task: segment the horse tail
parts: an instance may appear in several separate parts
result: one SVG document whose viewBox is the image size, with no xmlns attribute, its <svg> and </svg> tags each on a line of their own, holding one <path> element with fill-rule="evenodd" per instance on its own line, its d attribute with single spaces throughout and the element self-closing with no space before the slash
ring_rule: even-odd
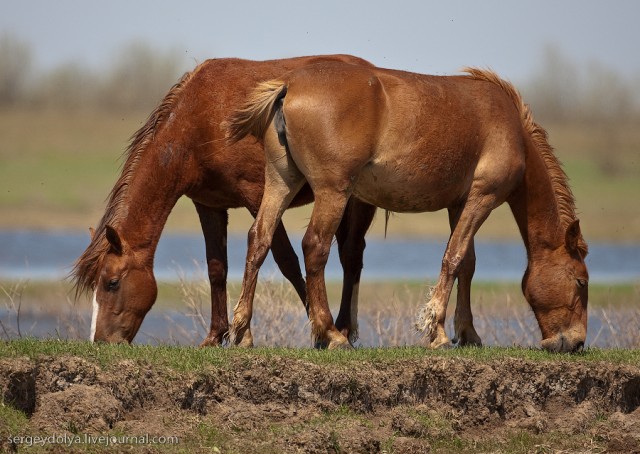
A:
<svg viewBox="0 0 640 454">
<path fill-rule="evenodd" d="M 262 140 L 271 121 L 275 119 L 276 127 L 280 141 L 284 145 L 286 141 L 284 128 L 285 124 L 282 112 L 282 101 L 287 91 L 287 84 L 280 80 L 273 80 L 259 83 L 242 106 L 233 113 L 225 123 L 227 131 L 226 137 L 229 144 L 233 144 L 247 136 L 251 135 L 258 139 Z"/>
<path fill-rule="evenodd" d="M 519 113 L 524 131 L 530 136 L 535 148 L 542 158 L 547 168 L 558 203 L 560 217 L 565 228 L 577 218 L 575 210 L 575 199 L 568 183 L 568 178 L 553 150 L 548 140 L 548 135 L 544 128 L 534 121 L 530 107 L 526 104 L 517 89 L 509 82 L 502 79 L 493 71 L 470 67 L 462 68 L 471 78 L 490 82 L 498 86 L 511 98 Z M 584 258 L 588 252 L 588 246 L 581 234 L 578 241 L 578 248 Z"/>
</svg>

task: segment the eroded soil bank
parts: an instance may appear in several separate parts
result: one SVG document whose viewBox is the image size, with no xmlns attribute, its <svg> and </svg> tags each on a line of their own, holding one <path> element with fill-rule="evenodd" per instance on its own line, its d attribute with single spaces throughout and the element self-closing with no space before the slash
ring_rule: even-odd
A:
<svg viewBox="0 0 640 454">
<path fill-rule="evenodd" d="M 0 449 L 6 451 L 22 450 L 25 446 L 9 439 L 16 436 L 76 435 L 86 440 L 86 435 L 179 437 L 178 445 L 118 445 L 117 450 L 141 450 L 145 452 L 209 452 L 215 447 L 220 452 L 517 452 L 640 452 L 640 366 L 562 360 L 541 362 L 514 358 L 498 361 L 432 357 L 372 364 L 363 362 L 329 365 L 284 357 L 248 357 L 233 359 L 222 367 L 212 367 L 196 372 L 181 373 L 167 367 L 127 359 L 105 367 L 76 356 L 44 356 L 37 360 L 22 358 L 0 360 L 0 388 L 5 404 L 26 413 L 19 433 L 11 433 L 16 423 L 0 420 Z M 87 443 L 65 447 L 65 451 L 87 452 Z M 60 446 L 45 444 L 42 450 L 60 452 Z M 90 452 L 115 448 L 94 444 Z"/>
</svg>

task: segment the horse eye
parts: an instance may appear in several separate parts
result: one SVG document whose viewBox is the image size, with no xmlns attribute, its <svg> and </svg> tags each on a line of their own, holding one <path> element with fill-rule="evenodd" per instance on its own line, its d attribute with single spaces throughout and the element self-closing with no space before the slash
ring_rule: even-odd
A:
<svg viewBox="0 0 640 454">
<path fill-rule="evenodd" d="M 577 284 L 577 285 L 579 288 L 583 288 L 587 286 L 588 285 L 588 281 L 585 279 L 580 278 L 576 280 Z"/>
<path fill-rule="evenodd" d="M 112 292 L 118 290 L 120 281 L 119 280 L 118 278 L 113 278 L 107 283 L 106 290 Z"/>
</svg>

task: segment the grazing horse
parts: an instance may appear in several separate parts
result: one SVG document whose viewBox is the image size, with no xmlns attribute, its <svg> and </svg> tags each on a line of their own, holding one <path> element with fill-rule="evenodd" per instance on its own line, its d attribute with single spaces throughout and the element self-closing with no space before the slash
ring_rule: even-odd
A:
<svg viewBox="0 0 640 454">
<path fill-rule="evenodd" d="M 587 327 L 588 274 L 584 261 L 587 251 L 575 213 L 574 200 L 565 175 L 541 127 L 536 124 L 516 89 L 492 72 L 471 68 L 462 76 L 430 76 L 385 69 L 351 66 L 338 63 L 323 63 L 298 69 L 275 80 L 259 85 L 243 107 L 229 119 L 228 132 L 230 144 L 249 134 L 264 139 L 266 160 L 264 197 L 250 234 L 243 291 L 234 312 L 232 335 L 242 338 L 251 309 L 248 292 L 254 289 L 255 265 L 263 260 L 280 216 L 306 182 L 311 186 L 316 200 L 303 242 L 309 309 L 313 335 L 335 347 L 347 345 L 347 340 L 334 325 L 327 304 L 324 271 L 332 238 L 350 197 L 396 212 L 421 212 L 448 209 L 452 231 L 442 261 L 441 273 L 418 319 L 418 327 L 424 332 L 431 348 L 451 345 L 444 328 L 447 304 L 456 277 L 461 290 L 454 325 L 459 343 L 479 343 L 469 305 L 469 288 L 475 265 L 473 237 L 493 209 L 508 201 L 526 246 L 529 263 L 522 282 L 522 290 L 537 319 L 542 335 L 542 347 L 552 351 L 575 351 L 583 348 Z"/>
<path fill-rule="evenodd" d="M 298 67 L 323 61 L 340 61 L 346 64 L 371 65 L 362 59 L 345 55 L 336 55 L 257 62 L 237 59 L 214 59 L 202 63 L 173 86 L 145 124 L 132 138 L 120 176 L 110 194 L 105 212 L 86 250 L 77 260 L 72 273 L 77 293 L 93 291 L 92 340 L 111 342 L 132 342 L 146 314 L 156 300 L 157 288 L 153 272 L 154 253 L 166 219 L 179 198 L 186 194 L 194 203 L 204 232 L 212 308 L 210 330 L 202 345 L 219 345 L 228 331 L 226 280 L 227 274 L 227 212 L 228 208 L 245 207 L 255 216 L 261 200 L 264 184 L 264 154 L 261 144 L 252 139 L 230 146 L 225 143 L 225 130 L 220 125 L 243 100 L 256 83 L 273 78 Z M 376 209 L 354 200 L 350 205 L 348 217 L 337 232 L 345 278 L 341 311 L 336 323 L 347 337 L 355 338 L 357 297 L 365 235 Z M 278 224 L 273 239 L 273 256 L 284 275 L 292 283 L 304 303 L 306 296 L 305 283 L 300 270 L 300 265 L 283 226 Z M 291 205 L 309 203 L 312 199 L 311 190 L 303 190 Z M 248 346 L 252 343 L 250 333 L 245 339 Z"/>
</svg>

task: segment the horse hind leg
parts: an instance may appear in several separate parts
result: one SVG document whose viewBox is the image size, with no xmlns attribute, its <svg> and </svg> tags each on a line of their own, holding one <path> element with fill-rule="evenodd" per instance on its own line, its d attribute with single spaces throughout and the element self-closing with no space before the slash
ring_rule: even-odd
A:
<svg viewBox="0 0 640 454">
<path fill-rule="evenodd" d="M 248 247 L 242 286 L 240 297 L 234 309 L 234 315 L 230 333 L 231 342 L 239 346 L 248 347 L 253 346 L 253 339 L 249 329 L 253 308 L 253 303 L 259 270 L 271 246 L 275 231 L 280 222 L 283 213 L 304 184 L 305 180 L 288 153 L 268 131 L 265 140 L 266 165 L 265 170 L 265 188 L 261 204 L 257 216 L 248 234 Z M 273 128 L 268 129 L 275 134 Z"/>
<path fill-rule="evenodd" d="M 316 344 L 327 344 L 329 349 L 350 347 L 350 343 L 346 336 L 336 329 L 328 304 L 324 273 L 333 237 L 336 232 L 348 200 L 349 194 L 337 192 L 333 190 L 315 192 L 315 201 L 311 219 L 302 243 L 303 247 L 307 280 L 307 295 L 310 319 L 312 327 L 312 337 Z"/>
<path fill-rule="evenodd" d="M 357 320 L 358 306 L 358 295 L 361 273 L 363 266 L 363 255 L 366 244 L 365 235 L 370 226 L 376 211 L 376 207 L 363 202 L 351 197 L 348 203 L 336 234 L 341 264 L 343 268 L 343 285 L 340 309 L 335 324 L 336 328 L 353 343 L 358 340 L 358 324 Z"/>
</svg>

